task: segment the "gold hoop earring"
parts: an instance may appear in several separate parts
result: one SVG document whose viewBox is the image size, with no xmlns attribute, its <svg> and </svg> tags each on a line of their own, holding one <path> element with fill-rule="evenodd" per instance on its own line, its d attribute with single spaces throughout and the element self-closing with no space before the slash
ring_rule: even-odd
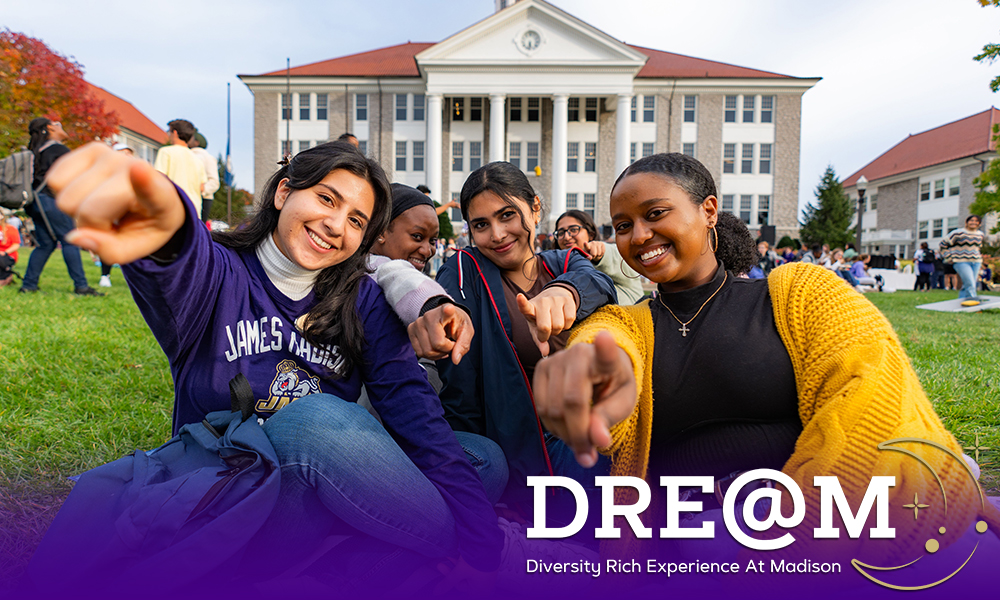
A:
<svg viewBox="0 0 1000 600">
<path fill-rule="evenodd" d="M 622 273 L 624 277 L 631 279 L 638 279 L 639 275 L 638 274 L 634 277 L 628 275 L 624 271 L 624 260 L 623 257 L 620 261 L 620 270 Z"/>
<path fill-rule="evenodd" d="M 711 240 L 709 240 L 710 244 L 710 248 L 713 253 L 717 252 L 718 248 L 719 241 L 718 238 L 718 234 L 716 230 L 714 224 L 710 229 L 710 231 L 716 235 L 714 235 L 715 239 L 715 246 L 713 249 L 711 246 Z"/>
</svg>

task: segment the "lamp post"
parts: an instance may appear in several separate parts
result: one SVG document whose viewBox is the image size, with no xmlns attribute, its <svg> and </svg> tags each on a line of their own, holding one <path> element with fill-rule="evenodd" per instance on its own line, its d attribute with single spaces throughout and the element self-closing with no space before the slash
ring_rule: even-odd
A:
<svg viewBox="0 0 1000 600">
<path fill-rule="evenodd" d="M 864 209 L 865 193 L 867 189 L 868 180 L 862 175 L 857 181 L 856 186 L 858 193 L 858 207 L 857 214 L 856 237 L 856 251 L 860 254 L 862 251 L 861 247 L 862 233 L 862 220 Z"/>
</svg>

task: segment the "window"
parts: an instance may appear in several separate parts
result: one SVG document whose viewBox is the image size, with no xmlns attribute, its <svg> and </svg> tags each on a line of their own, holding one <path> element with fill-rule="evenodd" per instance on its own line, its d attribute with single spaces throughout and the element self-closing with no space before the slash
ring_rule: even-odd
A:
<svg viewBox="0 0 1000 600">
<path fill-rule="evenodd" d="M 944 233 L 943 229 L 944 225 L 944 219 L 935 219 L 932 223 L 932 237 L 937 238 L 943 237 Z"/>
<path fill-rule="evenodd" d="M 578 172 L 579 148 L 579 142 L 569 142 L 567 150 L 567 172 Z"/>
<path fill-rule="evenodd" d="M 566 193 L 566 210 L 574 209 L 578 208 L 577 200 L 578 201 L 578 193 Z"/>
<path fill-rule="evenodd" d="M 726 212 L 733 213 L 734 211 L 734 195 L 730 194 L 722 195 L 722 210 Z"/>
<path fill-rule="evenodd" d="M 762 96 L 760 122 L 763 123 L 773 123 L 774 96 Z"/>
<path fill-rule="evenodd" d="M 583 197 L 583 209 L 587 214 L 593 218 L 595 215 L 596 202 L 595 204 L 596 194 L 592 193 L 585 193 Z"/>
<path fill-rule="evenodd" d="M 311 112 L 311 94 L 305 93 L 299 93 L 299 119 L 306 121 L 310 120 Z"/>
<path fill-rule="evenodd" d="M 948 181 L 949 192 L 948 193 L 949 196 L 956 196 L 960 194 L 960 177 L 951 177 Z"/>
<path fill-rule="evenodd" d="M 395 121 L 407 121 L 408 103 L 408 98 L 407 94 L 395 94 Z"/>
<path fill-rule="evenodd" d="M 299 150 L 297 151 L 301 152 L 307 150 L 311 147 L 311 141 L 299 141 Z"/>
<path fill-rule="evenodd" d="M 482 141 L 471 141 L 469 144 L 469 170 L 472 171 L 482 167 Z"/>
<path fill-rule="evenodd" d="M 736 144 L 728 143 L 724 144 L 723 161 L 723 173 L 735 173 L 735 162 Z"/>
<path fill-rule="evenodd" d="M 579 122 L 579 110 L 580 106 L 579 98 L 572 97 L 568 99 L 568 115 L 567 120 L 571 122 Z"/>
<path fill-rule="evenodd" d="M 518 97 L 509 99 L 510 109 L 510 121 L 515 122 L 521 121 L 521 117 L 522 99 Z"/>
<path fill-rule="evenodd" d="M 459 222 L 463 220 L 463 218 L 460 207 L 455 207 L 451 209 L 450 218 L 451 221 Z M 451 192 L 451 200 L 456 203 L 460 203 L 460 192 Z"/>
<path fill-rule="evenodd" d="M 527 122 L 536 122 L 540 121 L 540 99 L 536 97 L 527 99 Z"/>
<path fill-rule="evenodd" d="M 753 172 L 754 144 L 742 144 L 742 150 L 741 173 L 744 174 L 752 174 Z"/>
<path fill-rule="evenodd" d="M 317 120 L 328 120 L 328 94 L 317 94 L 317 101 L 316 116 Z"/>
<path fill-rule="evenodd" d="M 452 121 L 464 121 L 464 98 L 451 98 L 450 103 L 452 114 Z"/>
<path fill-rule="evenodd" d="M 407 141 L 397 141 L 395 144 L 395 171 L 406 171 L 406 163 Z"/>
<path fill-rule="evenodd" d="M 635 162 L 636 158 L 636 143 L 631 141 L 630 146 L 630 164 Z"/>
<path fill-rule="evenodd" d="M 642 156 L 643 158 L 651 156 L 654 154 L 654 143 L 642 143 Z"/>
<path fill-rule="evenodd" d="M 877 194 L 872 194 L 870 197 L 870 210 L 876 210 L 877 208 L 878 194 L 876 193 Z"/>
<path fill-rule="evenodd" d="M 737 96 L 725 96 L 725 105 L 724 122 L 731 123 L 736 123 L 736 114 Z"/>
<path fill-rule="evenodd" d="M 928 221 L 919 221 L 918 224 L 918 239 L 928 239 L 929 235 L 928 234 Z"/>
<path fill-rule="evenodd" d="M 367 121 L 368 117 L 368 98 L 367 94 L 356 94 L 355 98 L 356 102 L 356 121 Z"/>
<path fill-rule="evenodd" d="M 771 174 L 771 158 L 772 144 L 761 144 L 760 147 L 759 166 L 758 171 L 759 174 Z"/>
<path fill-rule="evenodd" d="M 482 120 L 483 106 L 482 97 L 470 98 L 470 121 L 477 122 Z"/>
<path fill-rule="evenodd" d="M 742 122 L 747 123 L 751 123 L 755 122 L 754 116 L 755 110 L 755 96 L 743 96 L 743 115 Z"/>
<path fill-rule="evenodd" d="M 633 96 L 631 99 L 631 122 L 637 122 L 637 96 Z"/>
<path fill-rule="evenodd" d="M 282 93 L 281 96 L 281 115 L 282 113 L 281 120 L 290 120 L 292 117 L 292 104 L 291 95 Z"/>
<path fill-rule="evenodd" d="M 696 120 L 696 106 L 697 96 L 684 96 L 684 113 L 683 118 L 684 122 L 694 123 Z"/>
<path fill-rule="evenodd" d="M 953 231 L 959 227 L 959 219 L 956 215 L 956 217 L 949 217 L 947 220 L 947 231 Z"/>
<path fill-rule="evenodd" d="M 425 95 L 421 94 L 414 94 L 413 99 L 413 121 L 425 121 Z"/>
<path fill-rule="evenodd" d="M 739 215 L 741 220 L 746 224 L 750 224 L 750 218 L 753 195 L 740 195 L 740 211 Z"/>
<path fill-rule="evenodd" d="M 596 172 L 596 142 L 585 142 L 585 158 L 584 170 L 587 172 Z"/>
<path fill-rule="evenodd" d="M 598 98 L 585 98 L 585 120 L 588 122 L 596 122 L 598 115 Z"/>
<path fill-rule="evenodd" d="M 281 158 L 292 155 L 292 145 L 291 141 L 283 140 L 281 143 Z"/>
<path fill-rule="evenodd" d="M 770 195 L 758 195 L 757 220 L 757 225 L 767 225 L 768 221 L 769 213 Z"/>
<path fill-rule="evenodd" d="M 920 183 L 920 192 L 919 197 L 920 201 L 925 201 L 930 199 L 930 182 Z"/>
<path fill-rule="evenodd" d="M 521 157 L 521 142 L 509 142 L 509 155 L 508 159 L 511 164 L 516 167 L 520 169 Z"/>
<path fill-rule="evenodd" d="M 934 182 L 934 198 L 936 199 L 944 197 L 945 193 L 945 179 L 941 179 Z"/>
<path fill-rule="evenodd" d="M 687 156 L 694 157 L 695 155 L 695 143 L 683 143 L 682 148 L 682 153 Z"/>
<path fill-rule="evenodd" d="M 656 97 L 652 95 L 648 95 L 643 97 L 643 122 L 655 122 L 655 103 Z"/>
<path fill-rule="evenodd" d="M 526 167 L 528 171 L 533 171 L 538 166 L 539 154 L 539 142 L 527 142 Z"/>
<path fill-rule="evenodd" d="M 424 141 L 412 141 L 413 158 L 412 171 L 424 171 Z"/>
<path fill-rule="evenodd" d="M 367 156 L 367 140 L 359 140 L 359 152 L 363 155 Z"/>
<path fill-rule="evenodd" d="M 464 143 L 460 141 L 452 143 L 452 172 L 459 172 L 463 171 L 463 153 Z"/>
</svg>

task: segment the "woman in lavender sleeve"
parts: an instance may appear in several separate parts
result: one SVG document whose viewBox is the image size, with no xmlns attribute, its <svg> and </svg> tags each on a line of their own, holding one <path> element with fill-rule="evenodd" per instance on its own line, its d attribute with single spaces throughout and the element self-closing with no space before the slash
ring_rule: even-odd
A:
<svg viewBox="0 0 1000 600">
<path fill-rule="evenodd" d="M 419 366 L 404 327 L 392 313 L 381 290 L 368 275 L 367 256 L 390 222 L 390 187 L 382 169 L 347 143 L 331 142 L 299 153 L 273 175 L 258 198 L 257 210 L 247 225 L 233 232 L 209 234 L 183 192 L 143 162 L 94 143 L 72 153 L 55 165 L 47 177 L 61 210 L 74 217 L 78 226 L 66 239 L 101 256 L 103 261 L 122 264 L 136 303 L 169 360 L 175 385 L 174 429 L 229 406 L 228 381 L 239 372 L 247 376 L 256 399 L 256 411 L 281 461 L 281 493 L 277 506 L 246 554 L 264 578 L 272 578 L 300 563 L 332 533 L 350 537 L 328 553 L 327 570 L 317 575 L 341 586 L 359 578 L 387 585 L 413 571 L 400 567 L 399 556 L 410 557 L 409 566 L 451 558 L 444 586 L 487 586 L 500 563 L 505 540 L 481 482 L 445 420 L 440 402 Z M 385 427 L 355 403 L 364 384 Z"/>
</svg>

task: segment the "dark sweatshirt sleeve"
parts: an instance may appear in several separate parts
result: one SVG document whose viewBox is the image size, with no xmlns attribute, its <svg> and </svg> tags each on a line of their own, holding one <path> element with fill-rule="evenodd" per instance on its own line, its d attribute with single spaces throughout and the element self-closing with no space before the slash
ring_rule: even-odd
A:
<svg viewBox="0 0 1000 600">
<path fill-rule="evenodd" d="M 559 266 L 566 265 L 566 271 L 554 279 L 549 285 L 558 284 L 569 285 L 577 291 L 579 298 L 579 305 L 575 322 L 580 322 L 601 307 L 608 304 L 617 304 L 617 295 L 613 282 L 609 276 L 597 270 L 589 260 L 576 250 L 556 251 L 554 255 L 559 262 Z"/>
<path fill-rule="evenodd" d="M 471 301 L 474 286 L 467 284 L 464 298 L 458 286 L 457 261 L 461 259 L 460 253 L 439 269 L 437 280 L 456 302 L 466 308 L 472 317 L 476 333 L 473 337 L 469 350 L 462 358 L 459 365 L 454 365 L 449 356 L 437 362 L 438 370 L 443 386 L 440 393 L 440 398 L 448 423 L 455 430 L 485 435 L 485 419 L 483 410 L 481 389 L 482 343 L 484 333 L 478 318 L 480 311 L 472 310 Z"/>
<path fill-rule="evenodd" d="M 445 418 L 441 404 L 418 363 L 404 328 L 392 312 L 379 289 L 373 283 L 359 293 L 358 309 L 362 316 L 367 344 L 362 375 L 373 406 L 378 412 L 386 428 L 409 458 L 437 488 L 454 516 L 459 552 L 469 565 L 482 571 L 492 571 L 498 567 L 503 543 L 503 535 L 497 525 L 496 515 L 486 496 L 481 480 L 469 461 Z"/>
<path fill-rule="evenodd" d="M 207 229 L 196 213 L 194 207 L 181 190 L 175 186 L 186 209 L 185 221 L 178 233 L 183 241 L 176 259 L 166 264 L 147 257 L 121 267 L 136 304 L 154 335 L 172 364 L 183 357 L 206 330 L 214 307 L 218 301 L 225 270 L 234 268 L 225 254 L 216 248 Z"/>
</svg>

